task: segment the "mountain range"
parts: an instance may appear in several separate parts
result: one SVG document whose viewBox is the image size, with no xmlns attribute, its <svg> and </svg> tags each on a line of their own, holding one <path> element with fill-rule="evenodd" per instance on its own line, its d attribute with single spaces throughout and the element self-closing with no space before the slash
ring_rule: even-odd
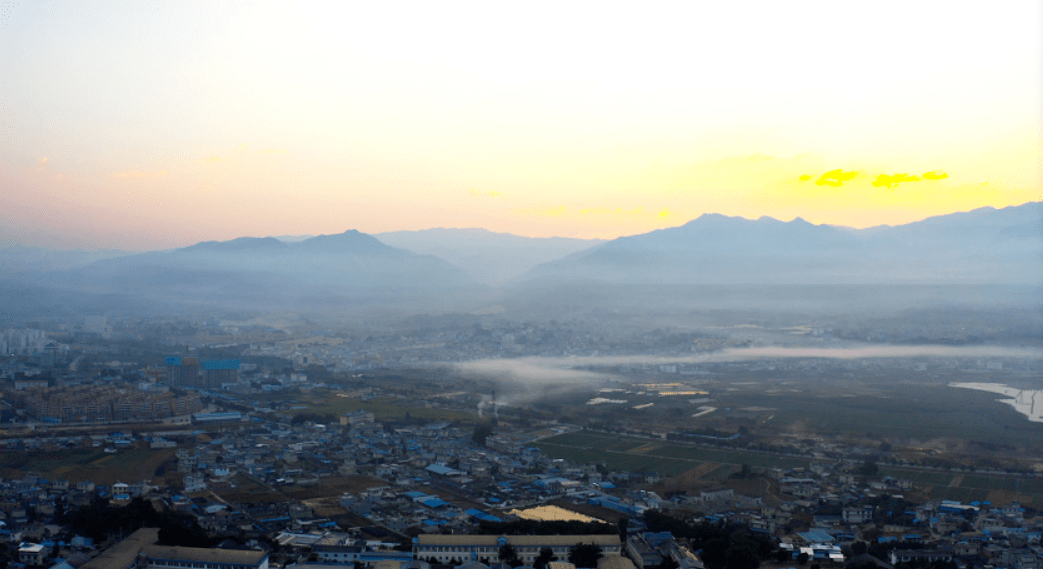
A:
<svg viewBox="0 0 1043 569">
<path fill-rule="evenodd" d="M 374 236 L 385 244 L 422 254 L 429 254 L 446 260 L 462 269 L 478 282 L 492 286 L 504 286 L 514 282 L 530 270 L 540 265 L 592 247 L 602 243 L 600 239 L 548 238 L 529 238 L 506 233 L 497 233 L 482 229 L 452 229 L 437 228 L 419 231 L 400 231 L 375 234 Z"/>
<path fill-rule="evenodd" d="M 26 311 L 86 307 L 103 300 L 104 306 L 197 306 L 309 312 L 325 315 L 377 313 L 410 314 L 478 311 L 503 305 L 519 310 L 562 310 L 575 306 L 651 306 L 666 296 L 687 301 L 697 294 L 691 287 L 715 287 L 715 291 L 759 290 L 742 298 L 772 297 L 762 291 L 777 287 L 804 287 L 799 299 L 813 298 L 823 286 L 864 287 L 984 287 L 985 294 L 1006 295 L 1002 286 L 1022 286 L 1034 291 L 1043 286 L 1043 201 L 1003 209 L 983 208 L 893 227 L 861 229 L 812 224 L 799 218 L 789 222 L 764 217 L 754 220 L 708 213 L 683 225 L 607 241 L 556 238 L 535 239 L 477 229 L 437 229 L 369 235 L 353 230 L 338 234 L 296 238 L 252 237 L 204 242 L 171 251 L 151 252 L 93 260 L 86 254 L 49 257 L 62 262 L 35 267 L 24 262 L 0 282 L 0 304 Z M 4 266 L 4 250 L 0 248 L 0 266 Z"/>
<path fill-rule="evenodd" d="M 814 225 L 800 218 L 786 223 L 766 216 L 756 220 L 707 213 L 681 226 L 616 239 L 535 268 L 525 275 L 527 281 L 590 280 L 609 283 L 648 284 L 756 284 L 760 285 L 821 284 L 984 284 L 993 283 L 1036 285 L 1043 283 L 1043 201 L 1002 209 L 984 208 L 968 212 L 935 217 L 904 225 L 857 230 L 826 225 Z"/>
</svg>

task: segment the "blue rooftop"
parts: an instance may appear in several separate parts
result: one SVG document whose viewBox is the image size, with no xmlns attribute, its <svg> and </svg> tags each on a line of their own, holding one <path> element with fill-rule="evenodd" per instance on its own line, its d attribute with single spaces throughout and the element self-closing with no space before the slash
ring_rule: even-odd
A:
<svg viewBox="0 0 1043 569">
<path fill-rule="evenodd" d="M 233 360 L 217 360 L 203 361 L 200 366 L 205 370 L 239 370 L 241 365 L 241 360 L 235 359 Z"/>
<path fill-rule="evenodd" d="M 810 543 L 833 543 L 835 538 L 825 531 L 813 529 L 807 532 L 801 532 L 797 534 L 806 541 Z"/>
</svg>

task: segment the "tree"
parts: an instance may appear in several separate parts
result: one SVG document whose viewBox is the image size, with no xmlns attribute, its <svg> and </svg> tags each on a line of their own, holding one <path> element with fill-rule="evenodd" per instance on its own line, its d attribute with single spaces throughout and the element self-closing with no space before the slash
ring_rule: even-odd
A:
<svg viewBox="0 0 1043 569">
<path fill-rule="evenodd" d="M 578 543 L 571 548 L 568 557 L 569 562 L 573 564 L 578 568 L 592 568 L 597 567 L 597 561 L 602 555 L 602 549 L 597 545 L 592 543 L 588 544 Z"/>
<path fill-rule="evenodd" d="M 522 563 L 518 556 L 516 549 L 509 543 L 505 543 L 504 545 L 500 546 L 498 554 L 499 560 L 510 565 L 512 567 L 516 567 L 523 564 Z"/>
<path fill-rule="evenodd" d="M 629 519 L 625 517 L 621 517 L 617 522 L 617 526 L 619 530 L 619 534 L 621 542 L 625 544 L 627 538 L 627 534 L 629 523 Z"/>
<path fill-rule="evenodd" d="M 476 423 L 472 436 L 473 443 L 484 446 L 487 438 L 493 431 L 492 425 L 488 423 Z"/>
<path fill-rule="evenodd" d="M 657 569 L 679 569 L 679 565 L 677 561 L 673 557 L 668 555 L 663 557 L 662 562 L 659 564 Z"/>
<path fill-rule="evenodd" d="M 733 546 L 727 550 L 725 554 L 726 566 L 729 569 L 757 569 L 760 564 L 760 559 L 756 550 L 743 546 L 739 547 Z"/>
<path fill-rule="evenodd" d="M 546 569 L 547 565 L 552 561 L 557 561 L 558 559 L 554 554 L 552 548 L 541 548 L 539 554 L 534 561 L 533 564 L 534 569 Z"/>
<path fill-rule="evenodd" d="M 808 554 L 804 552 L 803 552 L 798 555 L 796 559 L 798 563 L 798 564 L 802 565 L 806 564 L 809 558 Z"/>
</svg>

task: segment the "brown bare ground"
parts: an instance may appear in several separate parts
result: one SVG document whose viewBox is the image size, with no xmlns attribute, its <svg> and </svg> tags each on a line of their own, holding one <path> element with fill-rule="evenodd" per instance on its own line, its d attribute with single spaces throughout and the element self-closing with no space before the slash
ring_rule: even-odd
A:
<svg viewBox="0 0 1043 569">
<path fill-rule="evenodd" d="M 339 505 L 338 499 L 330 497 L 331 498 L 321 498 L 306 500 L 302 502 L 314 511 L 317 516 L 326 517 L 345 516 L 349 511 Z"/>
<path fill-rule="evenodd" d="M 706 462 L 698 465 L 675 476 L 664 479 L 649 488 L 661 495 L 673 492 L 684 492 L 689 493 L 700 490 L 705 490 L 719 486 L 719 481 L 703 479 L 708 475 L 722 466 L 720 463 Z"/>
<path fill-rule="evenodd" d="M 345 493 L 358 493 L 373 488 L 388 486 L 388 482 L 371 476 L 348 476 L 340 477 L 321 478 L 319 483 L 305 486 L 288 486 L 279 490 L 286 495 L 299 500 L 304 500 L 317 498 L 338 497 Z"/>
<path fill-rule="evenodd" d="M 1015 498 L 1020 498 L 1020 502 L 1024 505 L 1033 502 L 1033 497 L 1023 493 L 1017 496 L 1014 492 L 1002 490 L 989 490 L 987 497 L 988 501 L 995 505 L 1005 505 L 1009 504 L 1015 500 Z"/>
<path fill-rule="evenodd" d="M 566 499 L 560 498 L 549 502 L 549 504 L 587 516 L 602 520 L 614 524 L 627 515 L 620 512 L 599 506 L 588 504 L 580 504 L 574 503 Z"/>
</svg>

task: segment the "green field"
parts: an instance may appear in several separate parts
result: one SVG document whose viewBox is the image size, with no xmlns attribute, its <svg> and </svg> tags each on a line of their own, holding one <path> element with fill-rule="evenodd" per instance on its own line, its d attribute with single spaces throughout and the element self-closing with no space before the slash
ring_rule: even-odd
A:
<svg viewBox="0 0 1043 569">
<path fill-rule="evenodd" d="M 641 472 L 657 472 L 663 475 L 676 475 L 705 463 L 719 463 L 727 466 L 710 472 L 709 479 L 724 478 L 736 468 L 745 463 L 755 467 L 807 467 L 810 460 L 738 451 L 692 447 L 677 444 L 584 432 L 563 434 L 534 443 L 549 456 L 579 463 L 604 463 L 608 469 Z"/>
<path fill-rule="evenodd" d="M 1043 440 L 1043 424 L 1028 421 L 1010 406 L 996 401 L 999 397 L 995 394 L 973 390 L 952 388 L 945 385 L 899 385 L 883 387 L 885 393 L 865 396 L 843 397 L 843 389 L 824 385 L 807 393 L 766 395 L 761 393 L 740 393 L 719 395 L 718 407 L 756 406 L 773 409 L 771 420 L 764 425 L 781 428 L 798 423 L 810 431 L 822 433 L 846 433 L 861 435 L 871 432 L 884 439 L 916 439 L 959 438 L 1016 447 L 1039 447 L 1039 441 Z"/>
<path fill-rule="evenodd" d="M 966 503 L 977 501 L 989 501 L 995 504 L 1005 504 L 1018 498 L 1024 504 L 1038 506 L 1043 503 L 1043 480 L 1035 478 L 1022 478 L 1018 492 L 1018 476 L 991 475 L 965 473 L 928 471 L 890 467 L 881 467 L 880 474 L 911 481 L 917 490 L 922 490 L 928 497 L 938 500 L 954 500 Z"/>
<path fill-rule="evenodd" d="M 19 452 L 8 452 L 0 453 L 0 476 L 13 478 L 22 476 L 25 471 L 35 472 L 46 478 L 62 478 L 74 482 L 89 480 L 99 484 L 111 484 L 117 481 L 132 482 L 155 478 L 155 472 L 160 465 L 174 456 L 175 449 L 133 449 L 121 450 L 114 454 L 106 453 L 99 449 L 65 449 L 56 451 L 23 453 Z"/>
<path fill-rule="evenodd" d="M 784 468 L 807 467 L 811 460 L 795 457 L 783 457 L 767 454 L 733 450 L 700 448 L 671 443 L 585 432 L 576 432 L 551 437 L 533 444 L 553 458 L 561 458 L 578 463 L 604 463 L 608 469 L 638 472 L 657 472 L 663 475 L 673 476 L 706 463 L 717 463 L 725 465 L 707 474 L 706 479 L 720 479 L 737 470 L 743 463 L 755 467 L 775 467 Z M 1025 504 L 1043 504 L 1043 480 L 1032 478 L 1021 479 L 1020 493 L 1016 493 L 1016 476 L 945 472 L 889 467 L 881 467 L 880 474 L 912 481 L 917 491 L 925 492 L 932 499 L 957 500 L 966 503 L 974 501 L 990 501 L 996 504 L 1005 504 L 1018 497 Z"/>
<path fill-rule="evenodd" d="M 374 413 L 377 420 L 396 419 L 403 419 L 407 417 L 424 420 L 435 421 L 472 420 L 476 417 L 467 413 L 445 409 L 411 406 L 403 404 L 400 400 L 391 398 L 375 399 L 366 401 L 358 399 L 339 397 L 332 394 L 322 398 L 305 398 L 304 402 L 309 405 L 307 409 L 298 409 L 290 412 L 295 415 L 306 413 L 314 413 L 322 415 L 329 414 L 336 416 L 347 413 L 360 410 Z"/>
</svg>

